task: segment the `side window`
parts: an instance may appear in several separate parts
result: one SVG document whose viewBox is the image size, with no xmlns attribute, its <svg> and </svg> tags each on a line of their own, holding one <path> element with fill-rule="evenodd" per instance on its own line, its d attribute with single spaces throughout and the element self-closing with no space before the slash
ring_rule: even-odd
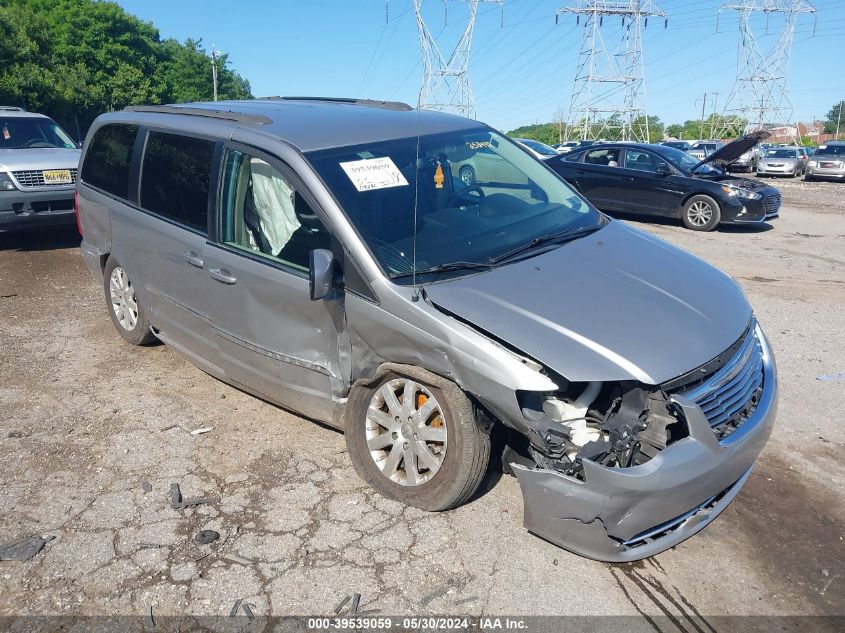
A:
<svg viewBox="0 0 845 633">
<path fill-rule="evenodd" d="M 584 156 L 584 152 L 571 152 L 564 155 L 562 160 L 569 162 L 581 162 L 581 160 Z"/>
<path fill-rule="evenodd" d="M 625 168 L 650 172 L 656 172 L 658 165 L 664 162 L 649 152 L 631 149 L 627 149 L 625 153 Z"/>
<path fill-rule="evenodd" d="M 308 271 L 310 250 L 331 247 L 330 234 L 302 196 L 288 178 L 262 159 L 234 150 L 227 150 L 225 155 L 221 206 L 222 218 L 221 241 L 234 247 L 275 260 L 302 271 Z"/>
<path fill-rule="evenodd" d="M 600 149 L 598 150 L 587 151 L 584 163 L 613 167 L 618 167 L 619 151 L 616 149 Z"/>
<path fill-rule="evenodd" d="M 140 203 L 141 207 L 204 233 L 207 229 L 209 185 L 215 142 L 173 134 L 151 131 L 148 136 L 142 165 Z"/>
<path fill-rule="evenodd" d="M 139 126 L 133 125 L 110 124 L 102 127 L 96 132 L 89 145 L 82 168 L 81 180 L 87 184 L 124 199 L 128 196 L 129 171 L 133 147 Z"/>
</svg>

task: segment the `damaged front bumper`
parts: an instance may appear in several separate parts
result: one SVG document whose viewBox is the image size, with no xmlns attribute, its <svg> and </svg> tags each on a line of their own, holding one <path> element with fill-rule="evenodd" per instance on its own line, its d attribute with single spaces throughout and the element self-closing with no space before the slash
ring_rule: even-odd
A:
<svg viewBox="0 0 845 633">
<path fill-rule="evenodd" d="M 727 507 L 747 480 L 753 465 L 771 433 L 777 409 L 777 382 L 775 365 L 768 342 L 759 327 L 757 331 L 763 359 L 763 391 L 751 417 L 720 442 L 698 404 L 678 396 L 674 397 L 687 422 L 689 436 L 668 446 L 646 463 L 628 468 L 609 468 L 584 460 L 584 482 L 553 470 L 512 464 L 524 497 L 524 525 L 529 531 L 566 549 L 594 559 L 612 562 L 634 561 L 654 555 L 678 544 L 703 529 Z"/>
</svg>

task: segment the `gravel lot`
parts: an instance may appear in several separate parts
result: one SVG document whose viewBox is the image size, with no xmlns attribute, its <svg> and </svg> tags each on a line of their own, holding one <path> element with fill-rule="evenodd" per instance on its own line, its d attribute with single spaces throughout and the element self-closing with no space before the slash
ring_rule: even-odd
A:
<svg viewBox="0 0 845 633">
<path fill-rule="evenodd" d="M 845 184 L 779 181 L 786 202 L 780 219 L 760 229 L 728 228 L 707 235 L 686 231 L 677 222 L 634 223 L 715 263 L 742 283 L 776 351 L 782 387 L 777 428 L 749 482 L 732 506 L 703 533 L 650 561 L 614 566 L 579 558 L 530 535 L 521 527 L 522 499 L 515 478 L 493 478 L 486 492 L 465 507 L 444 514 L 429 514 L 379 497 L 358 479 L 348 461 L 342 435 L 239 392 L 201 372 L 163 345 L 134 349 L 121 341 L 108 319 L 101 290 L 85 271 L 74 231 L 0 237 L 0 544 L 37 534 L 56 537 L 27 562 L 0 562 L 0 614 L 227 614 L 240 598 L 261 615 L 330 613 L 342 597 L 360 592 L 362 609 L 401 613 L 670 615 L 667 630 L 716 631 L 706 620 L 721 615 L 845 615 L 845 426 L 845 378 L 819 380 L 845 370 Z M 179 482 L 184 498 L 211 497 L 214 502 L 180 510 L 170 508 L 170 483 Z M 192 540 L 202 529 L 216 529 L 222 537 L 208 546 Z M 214 427 L 209 433 L 191 435 L 200 427 Z"/>
</svg>

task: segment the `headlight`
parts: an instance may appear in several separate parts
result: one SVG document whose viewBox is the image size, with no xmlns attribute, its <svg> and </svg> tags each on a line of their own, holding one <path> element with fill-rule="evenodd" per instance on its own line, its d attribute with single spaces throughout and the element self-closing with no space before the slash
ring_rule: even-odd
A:
<svg viewBox="0 0 845 633">
<path fill-rule="evenodd" d="M 15 185 L 13 183 L 6 172 L 0 172 L 0 191 L 12 191 L 16 189 Z"/>
<path fill-rule="evenodd" d="M 756 200 L 763 198 L 760 194 L 743 188 L 730 185 L 724 185 L 722 188 L 724 192 L 733 197 L 737 197 Z"/>
<path fill-rule="evenodd" d="M 815 160 L 811 160 L 808 162 L 808 166 L 811 167 L 815 167 L 817 166 L 817 162 Z"/>
</svg>

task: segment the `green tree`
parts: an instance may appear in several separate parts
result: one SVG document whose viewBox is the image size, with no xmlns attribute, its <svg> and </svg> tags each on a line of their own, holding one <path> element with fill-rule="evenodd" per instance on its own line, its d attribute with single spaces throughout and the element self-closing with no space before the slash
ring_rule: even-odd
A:
<svg viewBox="0 0 845 633">
<path fill-rule="evenodd" d="M 684 126 L 680 124 L 671 124 L 665 128 L 665 133 L 667 136 L 679 139 L 684 139 Z"/>
<path fill-rule="evenodd" d="M 0 0 L 0 103 L 21 106 L 49 114 L 78 136 L 82 135 L 95 117 L 104 111 L 115 110 L 134 104 L 152 104 L 212 99 L 211 59 L 198 40 L 189 40 L 183 44 L 173 40 L 162 40 L 155 26 L 130 14 L 113 2 L 90 0 Z M 251 97 L 250 84 L 229 67 L 227 56 L 219 56 L 218 61 L 218 91 L 221 99 Z"/>
<path fill-rule="evenodd" d="M 824 130 L 827 133 L 837 133 L 837 124 L 839 127 L 839 131 L 845 130 L 845 101 L 838 101 L 830 110 L 827 115 Z"/>
</svg>

